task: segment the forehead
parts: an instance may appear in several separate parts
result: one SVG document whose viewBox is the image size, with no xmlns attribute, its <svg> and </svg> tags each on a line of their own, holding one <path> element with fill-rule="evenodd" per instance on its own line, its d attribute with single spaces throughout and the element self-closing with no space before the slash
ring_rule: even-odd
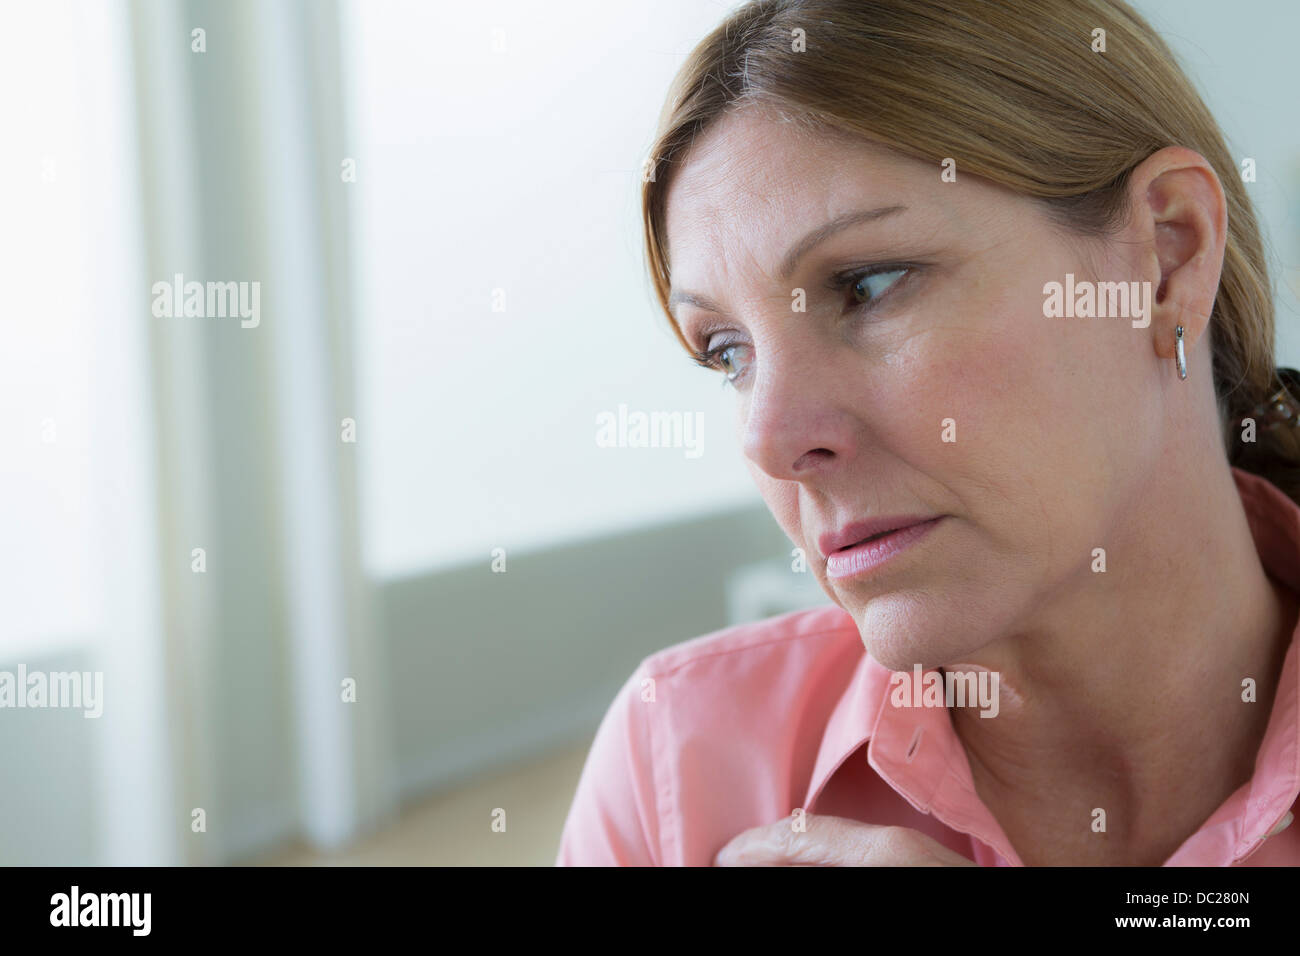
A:
<svg viewBox="0 0 1300 956">
<path fill-rule="evenodd" d="M 811 131 L 763 110 L 751 108 L 727 114 L 715 122 L 691 147 L 668 189 L 665 210 L 666 243 L 674 272 L 699 256 L 709 260 L 738 245 L 756 251 L 780 246 L 837 215 L 860 208 L 895 205 L 942 204 L 938 164 L 924 164 L 882 147 L 841 133 Z"/>
</svg>

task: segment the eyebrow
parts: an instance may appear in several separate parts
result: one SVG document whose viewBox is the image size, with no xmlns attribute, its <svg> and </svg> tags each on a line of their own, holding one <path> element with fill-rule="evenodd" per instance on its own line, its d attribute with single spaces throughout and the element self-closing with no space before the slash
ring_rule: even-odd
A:
<svg viewBox="0 0 1300 956">
<path fill-rule="evenodd" d="M 800 260 L 815 247 L 837 233 L 853 226 L 882 219 L 906 211 L 907 206 L 895 205 L 845 213 L 812 230 L 796 243 L 785 256 L 778 274 L 783 281 L 788 281 L 793 274 Z M 707 296 L 685 291 L 673 291 L 669 298 L 669 307 L 672 311 L 679 303 L 691 304 L 708 311 L 723 312 L 721 308 Z"/>
</svg>

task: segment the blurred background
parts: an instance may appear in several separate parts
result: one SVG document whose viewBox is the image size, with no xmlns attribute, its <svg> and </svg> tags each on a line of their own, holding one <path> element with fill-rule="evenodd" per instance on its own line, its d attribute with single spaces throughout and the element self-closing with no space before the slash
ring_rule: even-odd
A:
<svg viewBox="0 0 1300 956">
<path fill-rule="evenodd" d="M 707 0 L 422 3 L 387 0 L 46 0 L 0 3 L 0 276 L 6 296 L 0 394 L 6 440 L 0 452 L 0 672 L 103 674 L 100 716 L 68 707 L 0 708 L 0 864 L 550 864 L 593 731 L 618 688 L 646 654 L 721 627 L 827 601 L 757 497 L 732 434 L 729 393 L 686 359 L 654 305 L 643 263 L 637 199 L 642 166 L 669 81 L 690 48 L 735 5 Z M 1300 110 L 1296 106 L 1300 6 L 1290 1 L 1139 0 L 1203 90 L 1238 156 L 1255 160 L 1253 191 L 1274 259 L 1280 360 L 1300 367 Z M 670 428 L 664 447 L 638 447 L 628 423 L 657 413 Z"/>
</svg>

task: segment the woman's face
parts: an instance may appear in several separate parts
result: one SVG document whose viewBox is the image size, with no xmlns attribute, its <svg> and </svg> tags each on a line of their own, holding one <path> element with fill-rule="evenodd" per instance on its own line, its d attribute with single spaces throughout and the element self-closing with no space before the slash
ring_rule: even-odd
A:
<svg viewBox="0 0 1300 956">
<path fill-rule="evenodd" d="M 804 135 L 750 109 L 726 116 L 697 140 L 668 192 L 667 229 L 675 312 L 683 333 L 695 350 L 726 349 L 720 358 L 735 388 L 738 430 L 747 463 L 769 508 L 833 600 L 855 616 L 873 657 L 896 670 L 958 662 L 1001 637 L 1038 627 L 1062 608 L 1061 597 L 1096 585 L 1093 548 L 1121 547 L 1130 517 L 1150 507 L 1143 493 L 1160 455 L 1159 416 L 1143 409 L 1158 398 L 1154 326 L 1137 329 L 1130 318 L 1049 318 L 1044 316 L 1045 282 L 1159 280 L 1150 245 L 1120 240 L 1090 246 L 1054 227 L 1033 202 L 963 172 L 958 159 L 955 182 L 943 181 L 941 157 L 925 163 L 846 139 Z M 888 540 L 908 546 L 879 564 L 879 548 L 860 547 L 831 558 L 831 537 L 857 522 L 899 516 L 937 521 Z M 819 237 L 816 230 L 857 211 L 868 215 Z"/>
</svg>

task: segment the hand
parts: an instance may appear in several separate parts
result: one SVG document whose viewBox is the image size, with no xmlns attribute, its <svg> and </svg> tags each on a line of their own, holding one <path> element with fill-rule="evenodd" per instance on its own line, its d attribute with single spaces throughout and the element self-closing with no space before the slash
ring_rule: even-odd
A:
<svg viewBox="0 0 1300 956">
<path fill-rule="evenodd" d="M 973 862 L 948 849 L 921 832 L 906 827 L 873 825 L 834 816 L 803 814 L 803 832 L 792 829 L 793 814 L 772 824 L 746 830 L 727 843 L 715 857 L 714 866 L 977 866 Z"/>
</svg>

